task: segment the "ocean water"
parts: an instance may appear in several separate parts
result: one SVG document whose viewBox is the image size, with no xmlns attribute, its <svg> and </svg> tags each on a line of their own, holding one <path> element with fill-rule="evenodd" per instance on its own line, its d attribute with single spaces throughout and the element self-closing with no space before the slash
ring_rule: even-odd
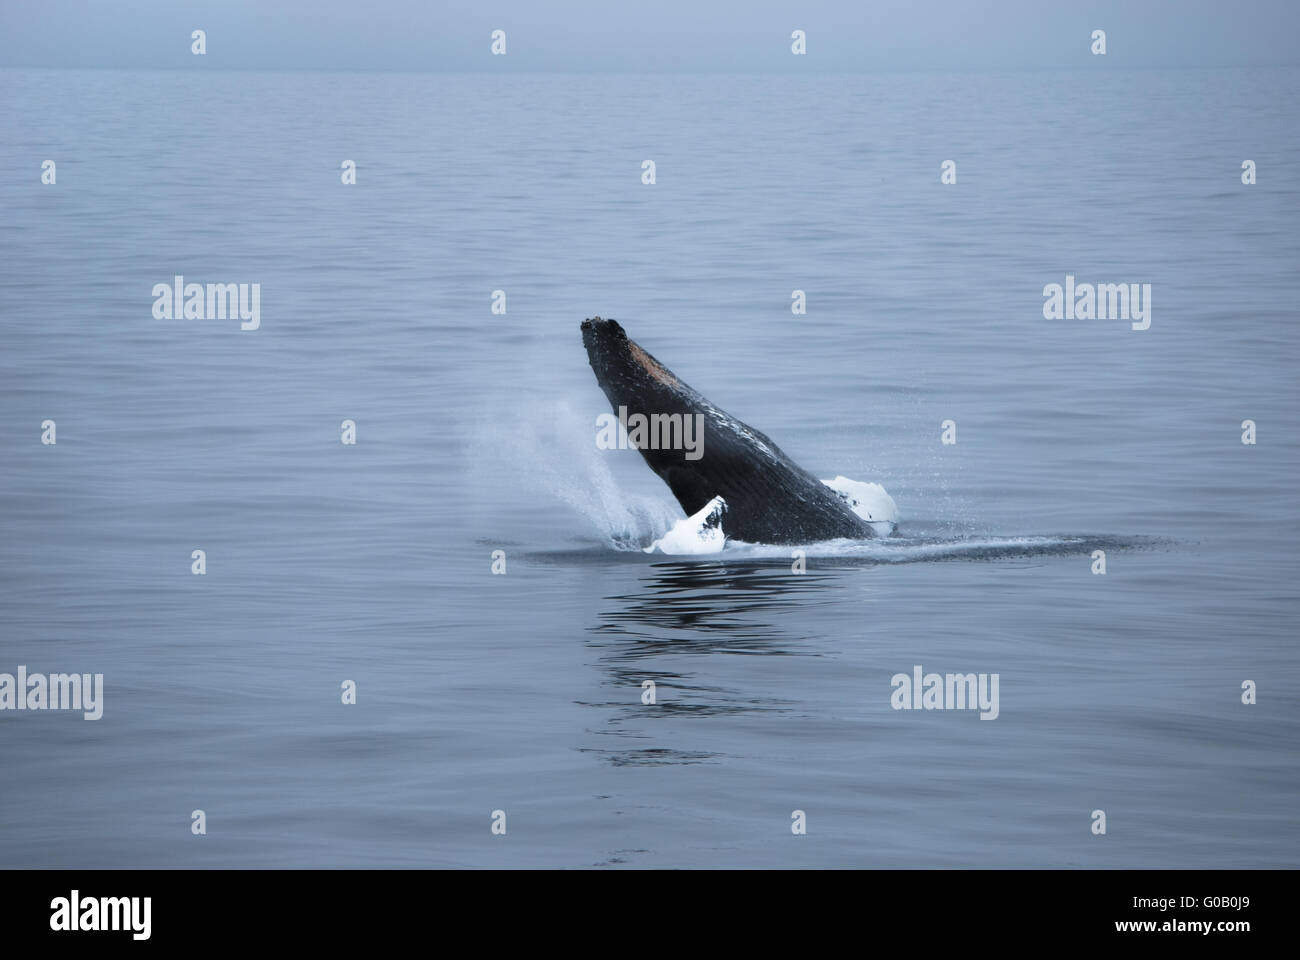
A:
<svg viewBox="0 0 1300 960">
<path fill-rule="evenodd" d="M 0 671 L 103 673 L 104 715 L 0 711 L 0 866 L 364 867 L 1294 867 L 1300 865 L 1297 441 L 1300 72 L 1103 70 L 794 77 L 0 71 Z M 881 483 L 899 504 L 899 537 L 862 544 L 808 545 L 805 574 L 793 574 L 790 548 L 736 546 L 698 558 L 641 553 L 682 511 L 634 452 L 595 449 L 595 417 L 608 409 L 585 360 L 578 323 L 610 315 L 686 382 L 771 437 L 812 472 Z M 260 284 L 260 330 L 229 320 L 155 320 L 151 289 L 173 279 Z M 891 708 L 892 676 L 924 671 L 998 674 L 999 715 Z M 1044 285 L 1078 282 L 1151 284 L 1151 322 L 1043 319 Z M 340 443 L 342 420 L 356 421 L 357 444 Z M 357 184 L 340 183 L 342 161 L 356 161 Z M 791 314 L 793 290 L 806 291 L 807 315 Z"/>
</svg>

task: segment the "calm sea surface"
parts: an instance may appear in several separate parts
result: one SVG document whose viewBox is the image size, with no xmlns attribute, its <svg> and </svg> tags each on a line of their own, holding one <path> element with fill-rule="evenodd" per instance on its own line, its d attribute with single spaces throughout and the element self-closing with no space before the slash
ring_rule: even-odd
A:
<svg viewBox="0 0 1300 960">
<path fill-rule="evenodd" d="M 1296 651 L 1300 193 L 1300 73 L 1271 71 L 1037 73 L 791 77 L 6 71 L 0 86 L 0 671 L 104 673 L 104 716 L 0 712 L 0 866 L 1300 867 L 1300 652 Z M 867 546 L 807 549 L 807 574 L 792 575 L 790 549 L 735 548 L 703 558 L 640 553 L 681 512 L 634 452 L 595 450 L 595 416 L 609 409 L 585 361 L 578 322 L 610 315 L 685 381 L 771 437 L 815 474 L 881 482 L 899 503 L 900 538 Z M 261 284 L 261 329 L 241 332 L 237 320 L 155 320 L 151 290 L 173 279 Z M 892 675 L 928 671 L 999 674 L 1001 715 L 891 709 Z M 1152 284 L 1150 330 L 1119 320 L 1044 320 L 1042 289 L 1072 274 L 1079 282 Z M 342 420 L 356 420 L 356 446 L 339 443 Z M 793 810 L 806 811 L 807 836 L 791 835 Z M 57 184 L 39 182 L 44 159 L 57 161 Z M 807 315 L 791 314 L 794 289 L 807 291 Z M 190 833 L 193 810 L 206 812 L 207 836 Z M 1256 161 L 1258 184 L 1240 183 L 1244 159 Z M 45 419 L 57 422 L 57 445 L 39 442 Z M 492 811 L 506 811 L 507 835 L 491 834 Z M 1258 443 L 1241 443 L 1243 419 L 1257 422 Z M 357 184 L 340 183 L 342 161 L 356 161 Z M 1093 810 L 1106 811 L 1107 835 L 1091 834 Z M 940 443 L 942 421 L 956 422 L 957 444 Z"/>
</svg>

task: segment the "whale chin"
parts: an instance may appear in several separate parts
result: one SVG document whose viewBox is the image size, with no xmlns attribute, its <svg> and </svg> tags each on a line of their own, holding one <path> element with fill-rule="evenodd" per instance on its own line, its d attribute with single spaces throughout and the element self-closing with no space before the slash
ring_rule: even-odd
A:
<svg viewBox="0 0 1300 960">
<path fill-rule="evenodd" d="M 720 497 L 726 508 L 719 511 L 720 528 L 726 539 L 769 544 L 806 543 L 839 538 L 864 539 L 892 532 L 896 516 L 864 517 L 855 511 L 851 496 L 824 483 L 792 461 L 769 437 L 719 408 L 688 385 L 632 339 L 616 320 L 593 317 L 581 322 L 583 341 L 595 378 L 627 432 L 629 442 L 669 488 L 691 521 Z M 698 424 L 698 437 L 688 432 Z"/>
</svg>

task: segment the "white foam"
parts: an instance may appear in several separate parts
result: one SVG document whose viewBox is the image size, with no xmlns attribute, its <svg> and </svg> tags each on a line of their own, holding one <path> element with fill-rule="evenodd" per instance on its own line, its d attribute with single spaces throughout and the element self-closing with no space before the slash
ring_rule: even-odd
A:
<svg viewBox="0 0 1300 960">
<path fill-rule="evenodd" d="M 860 518 L 870 523 L 878 536 L 887 537 L 893 533 L 898 523 L 898 511 L 895 501 L 880 484 L 858 481 L 838 475 L 832 480 L 820 481 L 836 492 Z"/>
<path fill-rule="evenodd" d="M 787 545 L 751 544 L 733 540 L 727 543 L 727 556 L 736 559 L 787 559 L 795 549 L 804 552 L 807 558 L 863 560 L 883 564 L 901 564 L 922 561 L 989 559 L 1011 556 L 1047 554 L 1076 547 L 1088 541 L 1078 538 L 1031 536 L 1009 537 L 981 537 L 955 539 L 895 537 L 865 540 L 838 539 L 797 546 Z"/>
<path fill-rule="evenodd" d="M 715 497 L 703 508 L 695 514 L 677 522 L 664 536 L 654 541 L 644 551 L 652 554 L 656 549 L 665 554 L 674 555 L 696 555 L 718 553 L 725 547 L 725 536 L 722 526 L 722 521 L 726 508 L 725 500 L 721 497 Z"/>
</svg>

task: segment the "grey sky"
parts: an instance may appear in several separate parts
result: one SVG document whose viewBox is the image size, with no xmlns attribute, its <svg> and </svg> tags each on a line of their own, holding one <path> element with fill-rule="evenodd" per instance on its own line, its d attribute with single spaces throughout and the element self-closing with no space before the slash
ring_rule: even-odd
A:
<svg viewBox="0 0 1300 960">
<path fill-rule="evenodd" d="M 0 6 L 0 66 L 198 68 L 189 48 L 192 29 L 207 31 L 203 69 L 336 69 L 446 71 L 452 70 L 843 71 L 1091 67 L 1101 62 L 1088 51 L 1092 30 L 1107 32 L 1107 67 L 1295 65 L 1300 26 L 1300 1 L 1280 0 L 1232 3 L 1213 0 L 1105 0 L 1091 3 L 1050 0 L 858 0 L 782 2 L 763 0 L 517 0 L 454 3 L 435 0 L 41 0 L 5 0 Z M 491 57 L 489 33 L 498 27 L 508 33 L 508 56 Z M 808 56 L 792 57 L 789 36 L 795 27 L 807 31 Z"/>
</svg>

